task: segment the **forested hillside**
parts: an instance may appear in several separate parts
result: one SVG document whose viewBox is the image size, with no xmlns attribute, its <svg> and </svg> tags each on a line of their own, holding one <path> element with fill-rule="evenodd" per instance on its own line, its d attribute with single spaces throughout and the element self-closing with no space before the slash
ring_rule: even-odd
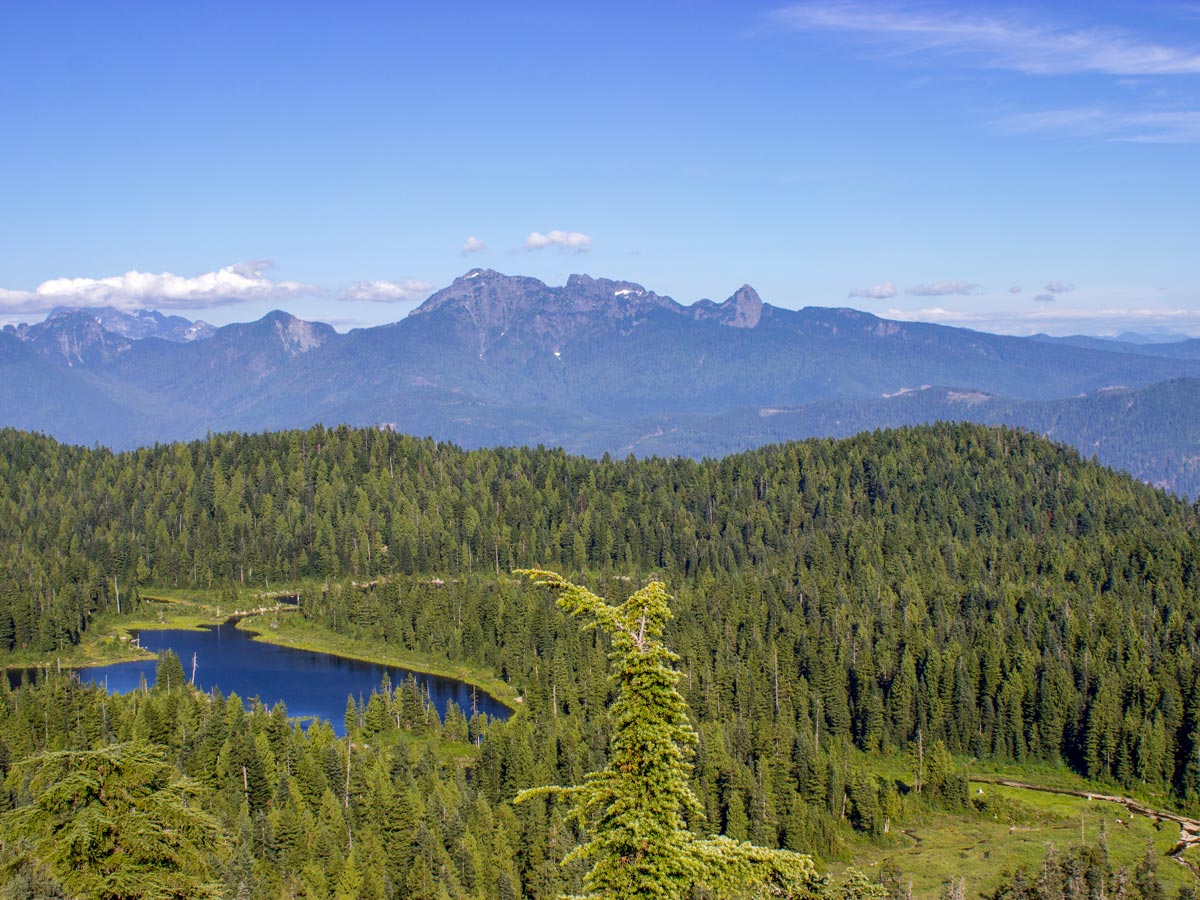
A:
<svg viewBox="0 0 1200 900">
<path fill-rule="evenodd" d="M 301 616 L 338 631 L 491 667 L 521 690 L 523 713 L 488 730 L 468 779 L 449 791 L 501 805 L 531 784 L 572 783 L 602 764 L 609 729 L 605 641 L 565 618 L 545 594 L 509 576 L 512 567 L 542 566 L 567 571 L 605 596 L 624 596 L 653 575 L 666 581 L 675 596 L 667 641 L 681 654 L 681 685 L 701 738 L 694 781 L 712 829 L 764 844 L 836 854 L 848 826 L 876 835 L 913 800 L 905 787 L 862 766 L 863 754 L 923 750 L 924 802 L 965 806 L 967 794 L 950 758 L 1059 762 L 1097 780 L 1172 792 L 1181 806 L 1196 804 L 1200 737 L 1200 529 L 1196 509 L 1028 433 L 943 425 L 773 446 L 716 461 L 584 459 L 545 449 L 464 450 L 377 430 L 323 429 L 251 436 L 231 435 L 119 454 L 75 448 L 13 430 L 0 435 L 0 644 L 51 651 L 79 640 L 94 621 L 115 617 L 114 577 L 121 583 L 126 612 L 138 587 L 193 586 L 229 591 L 308 579 Z M 542 841 L 513 860 L 510 887 L 545 898 L 564 885 L 550 864 L 574 839 L 543 810 L 520 813 L 521 841 Z M 254 853 L 267 854 L 289 791 L 306 790 L 303 776 L 269 785 L 248 811 Z M 64 713 L 62 737 L 43 738 L 28 713 L 21 750 L 96 740 L 70 723 L 87 717 Z M 392 719 L 374 698 L 350 716 L 373 747 Z M 185 749 L 198 724 L 175 717 L 157 727 Z M 303 756 L 271 752 L 276 774 L 294 776 Z M 507 897 L 509 888 L 492 882 L 478 896 Z M 445 849 L 462 838 L 443 818 Z"/>
</svg>

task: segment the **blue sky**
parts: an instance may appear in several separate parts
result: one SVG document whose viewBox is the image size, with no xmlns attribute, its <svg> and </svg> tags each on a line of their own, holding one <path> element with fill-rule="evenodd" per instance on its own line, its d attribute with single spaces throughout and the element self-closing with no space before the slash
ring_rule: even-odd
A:
<svg viewBox="0 0 1200 900">
<path fill-rule="evenodd" d="M 561 283 L 573 272 L 633 280 L 682 302 L 727 296 L 747 281 L 775 306 L 854 306 L 882 315 L 1018 333 L 1112 333 L 1124 330 L 1200 333 L 1200 2 L 1043 4 L 862 2 L 565 4 L 9 2 L 0 49 L 0 321 L 36 321 L 56 303 L 157 308 L 220 323 L 253 319 L 275 306 L 346 328 L 398 320 L 430 292 L 476 265 Z"/>
</svg>

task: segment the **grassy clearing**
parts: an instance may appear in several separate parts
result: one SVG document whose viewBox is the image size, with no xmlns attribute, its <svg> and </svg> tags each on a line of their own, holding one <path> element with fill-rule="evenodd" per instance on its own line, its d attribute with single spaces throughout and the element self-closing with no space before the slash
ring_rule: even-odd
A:
<svg viewBox="0 0 1200 900">
<path fill-rule="evenodd" d="M 0 669 L 15 669 L 56 668 L 70 669 L 145 659 L 153 655 L 136 647 L 122 628 L 109 633 L 93 637 L 82 644 L 51 652 L 14 651 L 4 654 Z"/>
<path fill-rule="evenodd" d="M 1158 809 L 1175 811 L 1187 815 L 1194 815 L 1196 810 L 1189 811 L 1178 807 L 1178 801 L 1161 788 L 1144 785 L 1124 787 L 1114 782 L 1108 783 L 1088 780 L 1062 763 L 1055 765 L 1047 763 L 1023 764 L 1012 763 L 1006 764 L 990 761 L 985 765 L 974 761 L 970 773 L 972 777 L 997 778 L 1025 781 L 1049 788 L 1119 795 L 1134 798 Z"/>
<path fill-rule="evenodd" d="M 1172 823 L 1155 823 L 1144 817 L 1133 817 L 1119 804 L 1005 787 L 972 784 L 972 809 L 959 814 L 932 813 L 916 824 L 900 826 L 903 834 L 893 835 L 885 847 L 864 840 L 854 848 L 855 864 L 869 873 L 890 857 L 911 882 L 914 898 L 937 898 L 942 885 L 953 877 L 964 877 L 967 897 L 986 896 L 997 888 L 1006 874 L 1020 868 L 1038 870 L 1051 846 L 1065 849 L 1084 840 L 1090 845 L 1102 841 L 1107 844 L 1114 865 L 1133 869 L 1145 855 L 1147 843 L 1151 843 L 1159 860 L 1159 877 L 1172 897 L 1180 887 L 1196 883 L 1192 871 L 1165 855 L 1175 846 L 1180 831 Z M 1024 768 L 1019 776 L 1029 781 L 1042 781 Z M 1200 865 L 1200 855 L 1195 850 L 1189 851 L 1191 863 Z M 984 795 L 975 793 L 982 786 Z"/>
<path fill-rule="evenodd" d="M 142 600 L 151 599 L 160 602 L 189 603 L 215 608 L 219 591 L 215 589 L 176 587 L 146 587 L 141 592 Z M 292 595 L 320 589 L 320 585 L 308 582 L 277 583 L 269 588 L 256 586 L 252 587 L 242 587 L 237 593 L 240 604 L 258 605 L 259 599 L 285 595 Z"/>
<path fill-rule="evenodd" d="M 222 621 L 207 605 L 175 598 L 144 597 L 137 616 L 117 618 L 113 616 L 97 617 L 80 644 L 50 652 L 16 651 L 5 654 L 0 667 L 6 669 L 47 667 L 80 668 L 153 658 L 154 654 L 137 647 L 131 634 L 136 631 L 168 628 L 195 629 Z"/>
</svg>

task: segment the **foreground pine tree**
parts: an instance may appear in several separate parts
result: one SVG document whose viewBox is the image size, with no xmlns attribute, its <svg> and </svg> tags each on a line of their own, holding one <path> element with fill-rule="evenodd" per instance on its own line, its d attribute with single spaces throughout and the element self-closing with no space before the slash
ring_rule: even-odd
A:
<svg viewBox="0 0 1200 900">
<path fill-rule="evenodd" d="M 568 787 L 544 787 L 522 792 L 517 802 L 539 795 L 563 795 L 573 800 L 573 814 L 591 838 L 569 854 L 566 861 L 581 859 L 593 865 L 585 879 L 586 896 L 606 900 L 674 900 L 693 896 L 696 891 L 723 896 L 806 898 L 817 896 L 824 884 L 809 856 L 742 843 L 720 836 L 702 838 L 688 828 L 688 817 L 697 822 L 703 813 L 687 782 L 692 769 L 688 761 L 697 738 L 687 719 L 685 701 L 675 686 L 679 676 L 672 666 L 679 659 L 662 641 L 663 628 L 671 616 L 666 589 L 662 583 L 652 582 L 617 607 L 550 571 L 524 571 L 537 582 L 562 592 L 557 604 L 573 616 L 589 618 L 611 636 L 613 676 L 619 688 L 611 710 L 614 730 L 606 768 L 588 775 L 584 784 Z"/>
<path fill-rule="evenodd" d="M 13 870 L 28 860 L 48 870 L 69 895 L 97 900 L 200 900 L 222 895 L 211 868 L 212 855 L 218 848 L 217 823 L 197 806 L 196 785 L 180 777 L 158 746 L 131 741 L 94 750 L 46 752 L 21 760 L 7 777 L 22 803 L 0 817 L 0 833 Z"/>
</svg>

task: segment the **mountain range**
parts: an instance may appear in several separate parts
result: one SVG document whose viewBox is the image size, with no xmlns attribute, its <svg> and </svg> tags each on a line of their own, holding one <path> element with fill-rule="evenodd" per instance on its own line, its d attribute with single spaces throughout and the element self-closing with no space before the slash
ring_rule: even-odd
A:
<svg viewBox="0 0 1200 900">
<path fill-rule="evenodd" d="M 713 455 L 786 438 L 843 435 L 879 427 L 952 418 L 1020 426 L 1051 436 L 1145 480 L 1189 496 L 1200 494 L 1200 368 L 1200 338 L 1165 343 L 1091 338 L 1011 337 L 931 324 L 892 321 L 853 309 L 811 307 L 795 310 L 769 305 L 747 284 L 723 302 L 680 303 L 631 282 L 572 275 L 562 287 L 534 279 L 475 268 L 434 294 L 400 322 L 343 333 L 275 310 L 256 322 L 219 327 L 149 311 L 62 309 L 35 325 L 8 326 L 0 335 L 0 424 L 48 433 L 63 441 L 123 449 L 226 430 L 257 431 L 323 423 L 374 424 L 472 446 L 549 443 L 582 453 Z"/>
</svg>

